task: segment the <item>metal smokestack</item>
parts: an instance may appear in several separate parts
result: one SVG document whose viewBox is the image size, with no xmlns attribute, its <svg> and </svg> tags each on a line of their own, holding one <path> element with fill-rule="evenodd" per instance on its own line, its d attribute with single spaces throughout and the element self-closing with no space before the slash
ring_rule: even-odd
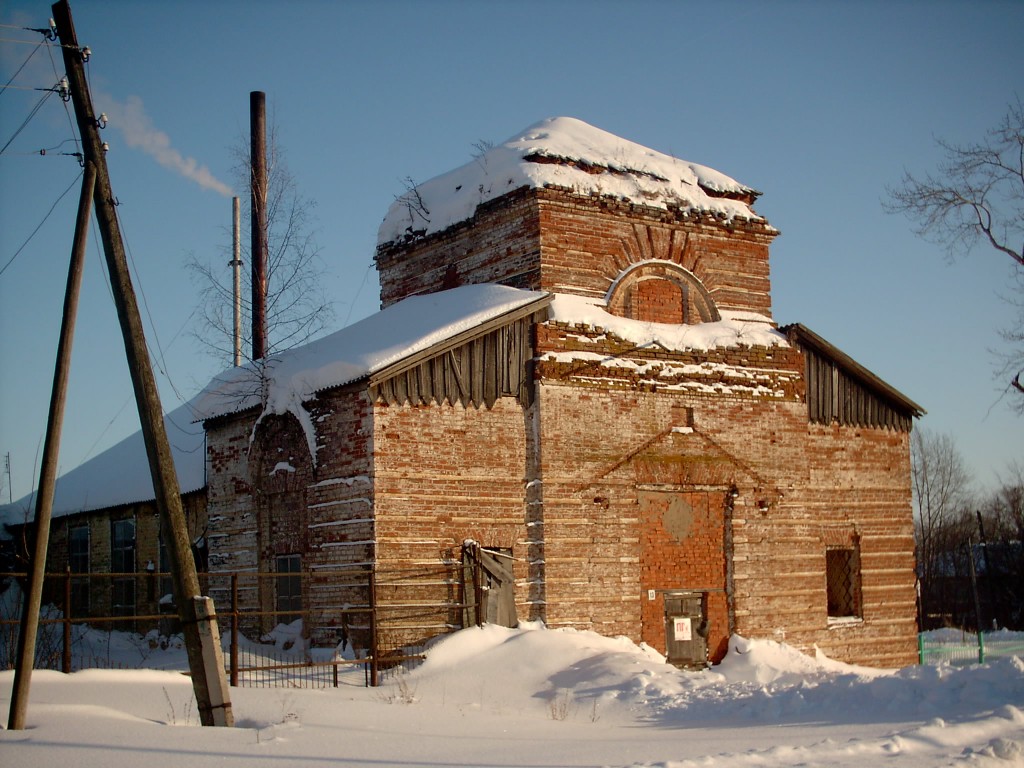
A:
<svg viewBox="0 0 1024 768">
<path fill-rule="evenodd" d="M 242 363 L 241 274 L 241 231 L 240 200 L 237 196 L 232 198 L 233 228 L 233 259 L 230 263 L 233 269 L 233 298 L 234 302 L 233 353 L 234 365 L 238 368 Z"/>
<path fill-rule="evenodd" d="M 252 295 L 252 356 L 255 361 L 267 356 L 267 284 L 268 274 L 267 211 L 267 184 L 265 94 L 258 91 L 250 92 L 251 156 L 251 255 Z"/>
</svg>

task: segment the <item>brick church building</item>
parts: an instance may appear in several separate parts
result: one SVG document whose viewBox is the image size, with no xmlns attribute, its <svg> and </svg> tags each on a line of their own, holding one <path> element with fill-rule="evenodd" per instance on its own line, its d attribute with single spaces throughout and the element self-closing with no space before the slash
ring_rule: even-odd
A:
<svg viewBox="0 0 1024 768">
<path fill-rule="evenodd" d="M 220 377 L 192 404 L 206 429 L 209 570 L 320 573 L 368 564 L 383 568 L 477 559 L 487 572 L 488 617 L 506 623 L 530 619 L 644 641 L 682 665 L 721 660 L 730 634 L 781 640 L 843 660 L 889 667 L 916 661 L 915 586 L 908 436 L 920 407 L 803 325 L 776 325 L 770 295 L 769 248 L 778 231 L 752 209 L 758 192 L 714 170 L 654 152 L 573 119 L 555 118 L 538 124 L 454 171 L 418 186 L 393 205 L 381 227 L 377 253 L 382 310 L 368 319 L 255 367 L 235 369 Z M 296 596 L 302 607 L 326 617 L 341 598 L 335 592 L 312 591 Z M 423 599 L 451 600 L 450 589 L 441 584 Z"/>
</svg>

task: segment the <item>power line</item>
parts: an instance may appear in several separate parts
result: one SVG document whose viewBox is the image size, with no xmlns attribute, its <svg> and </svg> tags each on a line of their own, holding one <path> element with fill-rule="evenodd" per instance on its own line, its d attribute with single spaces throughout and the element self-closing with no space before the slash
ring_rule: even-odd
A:
<svg viewBox="0 0 1024 768">
<path fill-rule="evenodd" d="M 82 172 L 79 173 L 67 188 L 61 194 L 53 204 L 47 213 L 22 245 L 18 249 L 9 260 L 0 270 L 0 277 L 7 270 L 41 228 L 46 221 L 60 202 L 75 185 L 82 176 Z"/>
<path fill-rule="evenodd" d="M 69 122 L 71 136 L 75 138 L 77 151 L 81 152 L 82 150 L 78 143 L 76 125 L 70 114 L 70 110 L 69 105 L 70 99 L 64 100 L 62 94 L 62 99 L 64 104 L 64 108 Z M 60 81 L 56 64 L 53 57 L 52 48 L 48 45 L 47 50 L 51 63 L 51 67 L 55 76 Z M 89 57 L 85 57 L 83 62 L 88 63 Z"/>
<path fill-rule="evenodd" d="M 38 50 L 43 43 L 40 41 L 17 70 L 5 84 L 4 89 L 10 88 L 13 81 L 21 72 Z"/>
<path fill-rule="evenodd" d="M 15 139 L 28 124 L 38 112 L 46 101 L 52 95 L 54 91 L 51 90 L 44 95 L 30 111 L 28 115 L 10 138 L 0 150 L 1 156 Z"/>
<path fill-rule="evenodd" d="M 151 359 L 157 360 L 157 368 L 166 378 L 175 394 L 181 402 L 186 401 L 172 379 L 167 369 L 165 354 L 160 341 L 155 322 L 152 316 L 148 301 L 123 222 L 115 204 L 114 212 L 120 228 L 131 268 L 135 275 L 136 286 L 148 319 L 158 354 L 154 354 L 154 350 L 150 347 L 149 352 Z M 180 328 L 174 337 L 175 339 L 181 332 Z"/>
</svg>

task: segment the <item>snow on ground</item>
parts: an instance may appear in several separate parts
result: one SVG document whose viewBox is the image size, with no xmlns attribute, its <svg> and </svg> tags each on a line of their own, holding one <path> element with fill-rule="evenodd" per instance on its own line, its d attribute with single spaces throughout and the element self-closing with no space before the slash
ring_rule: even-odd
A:
<svg viewBox="0 0 1024 768">
<path fill-rule="evenodd" d="M 512 766 L 753 766 L 979 766 L 1024 765 L 1024 662 L 1013 656 L 975 667 L 926 666 L 894 670 L 867 669 L 809 657 L 779 643 L 733 638 L 726 661 L 707 672 L 684 672 L 667 665 L 657 653 L 624 639 L 528 624 L 514 630 L 493 626 L 463 630 L 434 644 L 420 669 L 392 677 L 379 689 L 364 688 L 361 670 L 346 671 L 337 690 L 232 688 L 235 729 L 199 728 L 189 679 L 177 672 L 146 669 L 124 671 L 34 672 L 27 730 L 0 732 L 0 764 L 27 768 L 58 765 L 161 768 L 274 765 L 367 767 Z M 181 669 L 185 665 L 180 647 L 158 648 L 114 637 L 106 651 L 122 663 Z M 0 673 L 0 701 L 8 708 L 14 673 Z"/>
</svg>

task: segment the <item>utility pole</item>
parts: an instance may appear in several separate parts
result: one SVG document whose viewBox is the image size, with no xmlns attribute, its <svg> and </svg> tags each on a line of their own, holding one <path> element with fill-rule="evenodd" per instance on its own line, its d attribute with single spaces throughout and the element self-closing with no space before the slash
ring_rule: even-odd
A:
<svg viewBox="0 0 1024 768">
<path fill-rule="evenodd" d="M 25 726 L 32 670 L 34 666 L 38 626 L 46 564 L 60 443 L 80 288 L 82 279 L 91 206 L 97 175 L 94 164 L 87 160 L 85 165 L 64 302 L 63 311 L 40 475 L 40 482 L 35 505 L 35 535 L 28 590 L 24 599 L 20 626 L 14 682 L 9 713 L 8 730 L 22 730 Z"/>
<path fill-rule="evenodd" d="M 998 611 L 994 583 L 995 574 L 992 570 L 988 553 L 988 549 L 982 515 L 980 510 L 976 510 L 976 518 L 978 523 L 981 549 L 990 602 L 990 612 L 993 630 L 997 629 Z"/>
<path fill-rule="evenodd" d="M 267 356 L 267 329 L 268 233 L 268 217 L 267 210 L 268 190 L 266 152 L 266 134 L 265 93 L 253 90 L 250 94 L 250 160 L 251 226 L 252 326 L 252 359 L 259 360 Z"/>
<path fill-rule="evenodd" d="M 233 238 L 233 259 L 230 263 L 233 270 L 233 363 L 236 368 L 242 364 L 241 334 L 241 268 L 242 264 L 240 239 L 241 235 L 240 206 L 240 201 L 238 197 L 232 197 Z"/>
<path fill-rule="evenodd" d="M 967 550 L 969 565 L 969 574 L 975 612 L 977 630 L 979 637 L 984 630 L 979 596 L 978 594 L 976 569 L 973 550 L 973 539 L 968 539 Z"/>
<path fill-rule="evenodd" d="M 10 456 L 10 452 L 5 453 L 5 468 L 7 480 L 9 499 L 9 504 L 13 504 L 13 495 Z"/>
<path fill-rule="evenodd" d="M 67 0 L 60 0 L 52 6 L 86 163 L 95 164 L 97 176 L 94 197 L 97 220 L 124 342 L 150 467 L 156 503 L 160 514 L 173 578 L 173 591 L 184 634 L 191 675 L 202 725 L 234 725 L 215 614 L 209 598 L 201 596 L 175 469 L 165 428 L 159 396 L 147 348 L 135 293 L 130 278 L 102 144 L 84 71 L 83 61 Z"/>
</svg>

